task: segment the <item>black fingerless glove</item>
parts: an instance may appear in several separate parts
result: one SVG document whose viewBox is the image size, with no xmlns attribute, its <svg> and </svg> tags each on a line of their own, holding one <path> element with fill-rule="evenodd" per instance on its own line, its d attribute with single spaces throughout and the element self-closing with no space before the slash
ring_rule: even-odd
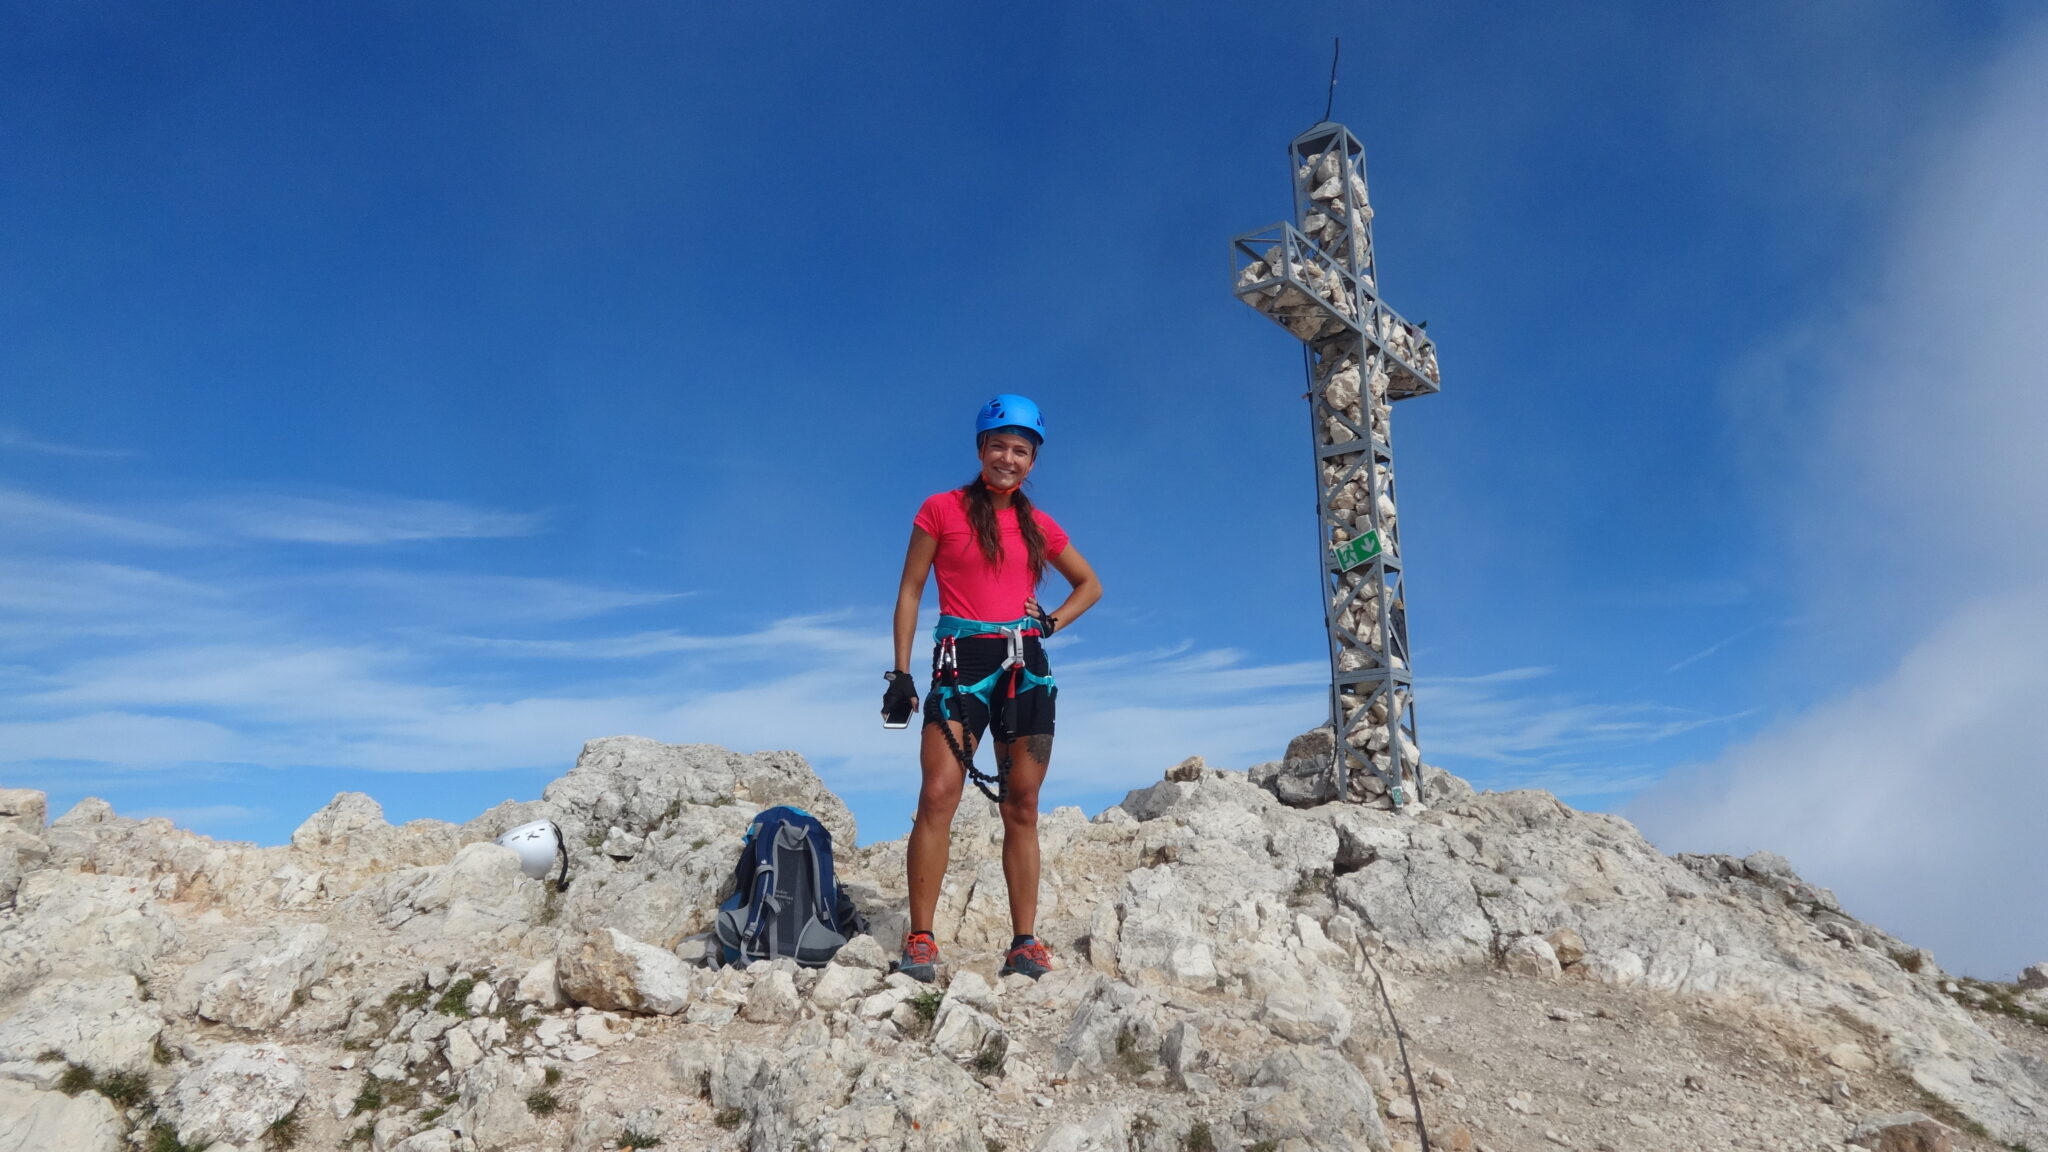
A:
<svg viewBox="0 0 2048 1152">
<path fill-rule="evenodd" d="M 893 670 L 884 674 L 888 684 L 883 697 L 882 710 L 885 723 L 891 726 L 904 726 L 916 705 L 917 691 L 913 676 L 906 671 Z"/>
<path fill-rule="evenodd" d="M 1032 618 L 1037 622 L 1041 635 L 1048 637 L 1052 635 L 1058 626 L 1057 618 L 1050 613 L 1041 608 L 1032 614 Z"/>
</svg>

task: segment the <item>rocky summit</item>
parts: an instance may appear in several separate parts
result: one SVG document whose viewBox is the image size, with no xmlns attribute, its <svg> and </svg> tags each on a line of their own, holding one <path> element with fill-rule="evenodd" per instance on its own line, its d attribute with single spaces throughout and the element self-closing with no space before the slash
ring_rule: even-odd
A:
<svg viewBox="0 0 2048 1152">
<path fill-rule="evenodd" d="M 2048 1148 L 2048 976 L 2006 986 L 1946 976 L 1931 955 L 1856 919 L 1778 856 L 1664 856 L 1618 817 L 1574 811 L 1544 792 L 1476 793 L 1456 777 L 1426 769 L 1422 811 L 1318 803 L 1295 759 L 1236 773 L 1185 760 L 1099 815 L 1065 807 L 1045 815 L 1042 934 L 1063 966 L 1039 982 L 995 975 L 1009 931 L 995 811 L 975 796 L 962 803 L 937 930 L 946 961 L 937 987 L 889 972 L 904 923 L 903 841 L 856 847 L 854 818 L 799 757 L 621 737 L 594 741 L 538 801 L 504 803 L 465 823 L 388 824 L 369 796 L 341 794 L 276 848 L 221 842 L 87 800 L 50 823 L 40 792 L 0 792 L 0 1152 L 79 1152 L 357 1148 L 378 1152 L 525 1152 L 638 1148 L 1158 1152 L 1441 1149 L 1450 1152 Z M 823 969 L 706 967 L 706 936 L 751 814 L 779 802 L 803 806 L 833 831 L 841 877 L 874 926 Z M 558 822 L 572 850 L 566 891 L 527 877 L 495 836 L 540 817 Z"/>
</svg>

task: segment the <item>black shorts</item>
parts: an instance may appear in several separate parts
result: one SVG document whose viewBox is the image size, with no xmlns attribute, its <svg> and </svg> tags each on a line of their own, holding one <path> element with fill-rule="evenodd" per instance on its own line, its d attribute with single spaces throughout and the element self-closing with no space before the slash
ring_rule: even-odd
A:
<svg viewBox="0 0 2048 1152">
<path fill-rule="evenodd" d="M 1009 694 L 1011 675 L 999 676 L 989 693 L 995 712 L 979 698 L 962 691 L 945 698 L 946 711 L 942 717 L 937 647 L 933 657 L 932 690 L 923 703 L 924 722 L 928 727 L 946 719 L 963 723 L 968 734 L 976 741 L 991 727 L 998 743 L 1055 732 L 1056 684 L 1020 684 L 1013 700 Z M 960 687 L 970 687 L 1003 667 L 1009 651 L 1008 641 L 1001 637 L 968 637 L 955 640 Z M 1050 676 L 1049 665 L 1038 637 L 1024 637 L 1025 667 L 1036 676 Z"/>
</svg>

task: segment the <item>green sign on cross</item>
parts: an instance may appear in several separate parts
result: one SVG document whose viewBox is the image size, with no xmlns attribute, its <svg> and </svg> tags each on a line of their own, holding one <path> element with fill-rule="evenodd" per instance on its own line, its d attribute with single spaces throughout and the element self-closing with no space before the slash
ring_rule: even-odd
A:
<svg viewBox="0 0 2048 1152">
<path fill-rule="evenodd" d="M 1371 530 L 1333 548 L 1333 556 L 1338 570 L 1347 572 L 1368 562 L 1380 553 L 1382 548 L 1377 530 Z"/>
</svg>

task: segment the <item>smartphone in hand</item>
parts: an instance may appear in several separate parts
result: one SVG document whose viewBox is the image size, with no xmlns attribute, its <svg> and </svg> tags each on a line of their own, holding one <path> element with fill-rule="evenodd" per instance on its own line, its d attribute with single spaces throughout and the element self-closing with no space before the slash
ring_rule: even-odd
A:
<svg viewBox="0 0 2048 1152">
<path fill-rule="evenodd" d="M 916 693 L 905 675 L 900 680 L 892 677 L 890 688 L 884 695 L 882 714 L 885 729 L 902 729 L 907 727 L 909 718 L 916 705 Z"/>
</svg>

